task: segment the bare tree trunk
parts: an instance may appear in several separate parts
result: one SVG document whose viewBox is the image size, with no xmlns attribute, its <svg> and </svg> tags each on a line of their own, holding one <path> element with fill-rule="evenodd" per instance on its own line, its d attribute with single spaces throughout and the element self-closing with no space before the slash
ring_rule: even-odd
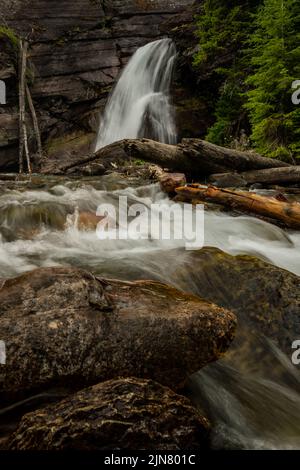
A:
<svg viewBox="0 0 300 470">
<path fill-rule="evenodd" d="M 239 179 L 244 180 L 244 185 L 248 184 L 259 183 L 263 183 L 271 185 L 274 184 L 300 184 L 300 165 L 297 166 L 290 166 L 279 168 L 274 168 L 250 171 L 239 173 L 229 173 L 213 174 L 208 178 L 211 182 L 219 187 L 226 187 L 226 182 L 235 179 Z"/>
<path fill-rule="evenodd" d="M 40 131 L 37 117 L 34 105 L 32 99 L 31 95 L 30 90 L 27 84 L 26 85 L 26 93 L 29 106 L 31 113 L 33 124 L 38 150 L 38 155 L 41 159 L 42 155 L 42 148 Z"/>
<path fill-rule="evenodd" d="M 125 139 L 102 148 L 95 153 L 77 161 L 59 166 L 57 165 L 52 169 L 47 169 L 46 172 L 54 171 L 61 172 L 77 167 L 92 161 L 96 161 L 102 164 L 107 168 L 111 168 L 111 163 L 117 164 L 121 164 L 132 159 L 139 159 L 156 164 L 173 171 L 185 173 L 192 180 L 205 178 L 213 173 L 254 170 L 279 167 L 286 167 L 290 165 L 280 161 L 249 152 L 238 151 L 214 145 L 208 142 L 198 139 L 184 139 L 179 145 L 171 145 L 158 142 L 148 139 Z"/>
<path fill-rule="evenodd" d="M 23 154 L 24 146 L 23 123 L 23 117 L 25 101 L 24 98 L 24 91 L 23 87 L 24 83 L 23 69 L 24 71 L 23 62 L 23 43 L 20 38 L 19 45 L 19 173 L 23 173 Z"/>
<path fill-rule="evenodd" d="M 30 158 L 28 146 L 28 142 L 27 131 L 26 123 L 24 120 L 24 126 L 23 130 L 24 134 L 24 145 L 26 158 L 27 164 L 28 173 L 30 174 L 32 173 L 31 168 Z"/>
<path fill-rule="evenodd" d="M 19 45 L 19 53 L 20 57 L 19 62 L 19 134 L 20 132 L 19 139 L 20 139 L 19 146 L 19 173 L 23 173 L 23 158 L 24 148 L 26 156 L 28 169 L 29 172 L 30 166 L 30 160 L 28 148 L 27 134 L 26 127 L 25 104 L 26 72 L 26 66 L 28 46 L 28 42 L 20 40 Z"/>
<path fill-rule="evenodd" d="M 238 171 L 243 171 L 290 166 L 287 164 L 277 160 L 268 158 L 252 153 L 238 151 L 218 146 L 199 139 L 183 139 L 181 143 L 175 146 L 157 142 L 147 139 L 139 139 L 133 140 L 127 139 L 110 145 L 99 150 L 95 155 L 102 164 L 112 159 L 127 161 L 130 158 L 139 159 L 157 164 L 175 171 L 182 172 L 195 178 L 203 178 L 219 170 L 223 172 Z"/>
</svg>

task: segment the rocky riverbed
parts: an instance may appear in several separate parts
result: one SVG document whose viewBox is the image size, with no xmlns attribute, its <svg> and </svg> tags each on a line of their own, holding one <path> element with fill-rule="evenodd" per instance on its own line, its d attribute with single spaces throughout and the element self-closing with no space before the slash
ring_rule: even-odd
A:
<svg viewBox="0 0 300 470">
<path fill-rule="evenodd" d="M 235 402 L 243 397 L 249 380 L 268 380 L 275 387 L 281 384 L 276 393 L 267 387 L 262 395 L 265 400 L 273 394 L 273 407 L 285 402 L 286 422 L 297 428 L 298 418 L 291 402 L 298 400 L 297 369 L 288 365 L 292 343 L 298 335 L 299 294 L 299 277 L 291 272 L 297 270 L 297 235 L 251 217 L 218 212 L 211 205 L 206 208 L 206 247 L 199 251 L 188 252 L 174 240 L 166 243 L 148 240 L 141 242 L 98 240 L 94 222 L 88 214 L 95 214 L 97 205 L 104 201 L 116 204 L 120 195 L 127 195 L 130 201 L 148 205 L 156 201 L 172 202 L 159 186 L 149 181 L 149 171 L 136 166 L 137 172 L 126 178 L 124 174 L 87 178 L 35 176 L 31 182 L 6 180 L 0 197 L 1 215 L 1 305 L 0 326 L 1 338 L 6 342 L 7 364 L 1 367 L 1 444 L 3 448 L 26 449 L 72 448 L 77 446 L 77 430 L 85 449 L 99 448 L 93 437 L 97 435 L 100 448 L 115 448 L 116 437 L 121 431 L 124 445 L 132 448 L 137 446 L 135 435 L 125 423 L 132 412 L 138 429 L 145 429 L 145 439 L 140 441 L 139 448 L 154 448 L 161 433 L 166 437 L 161 440 L 161 449 L 182 449 L 197 446 L 238 447 L 254 445 L 252 439 L 240 432 L 240 440 L 235 441 L 236 425 L 234 420 L 225 437 L 219 428 L 221 404 L 206 401 L 215 393 L 215 380 L 227 373 L 219 384 L 230 387 L 224 394 L 230 393 L 227 422 L 236 417 Z M 240 402 L 240 411 L 267 447 L 269 432 L 259 420 L 260 409 L 254 398 Z M 147 419 L 138 414 L 139 393 L 151 397 L 151 416 L 156 426 L 152 441 Z M 116 412 L 120 413 L 120 428 L 110 430 L 111 439 L 104 442 L 101 437 L 106 430 L 105 423 Z M 109 388 L 124 386 L 124 404 L 115 412 L 113 391 L 109 399 Z M 99 410 L 98 422 L 84 428 L 93 409 Z M 104 392 L 112 408 L 101 407 L 98 401 Z M 85 216 L 85 225 L 70 216 L 76 210 Z M 62 426 L 66 430 L 64 440 L 56 440 Z M 165 406 L 172 406 L 174 417 L 169 420 Z M 57 433 L 46 434 L 50 424 L 57 427 Z M 278 426 L 283 420 L 274 413 L 272 418 Z M 235 381 L 229 370 L 239 375 L 239 385 Z M 288 429 L 281 442 L 290 442 Z M 218 360 L 220 371 L 208 363 Z M 162 179 L 170 190 L 170 177 Z M 27 234 L 21 231 L 26 220 Z M 83 405 L 87 415 L 79 415 Z M 132 177 L 136 183 L 128 189 Z M 181 434 L 181 426 L 185 426 L 186 434 Z M 285 394 L 294 394 L 290 401 Z M 164 434 L 164 425 L 171 430 Z M 233 398 L 239 388 L 239 395 Z"/>
</svg>

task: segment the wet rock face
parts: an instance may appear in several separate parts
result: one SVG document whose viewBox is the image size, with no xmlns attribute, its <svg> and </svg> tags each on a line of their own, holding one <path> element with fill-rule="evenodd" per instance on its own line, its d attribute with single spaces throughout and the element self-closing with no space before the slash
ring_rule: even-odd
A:
<svg viewBox="0 0 300 470">
<path fill-rule="evenodd" d="M 24 37 L 30 33 L 30 68 L 35 77 L 31 88 L 38 112 L 46 151 L 53 158 L 63 158 L 71 161 L 74 155 L 86 152 L 92 147 L 98 125 L 99 116 L 105 105 L 108 94 L 122 69 L 136 49 L 152 41 L 168 35 L 161 25 L 173 18 L 180 22 L 179 14 L 192 4 L 194 0 L 74 0 L 34 0 L 30 2 L 22 0 L 13 0 L 14 8 L 9 8 L 12 1 L 7 0 L 1 13 L 9 27 Z M 18 98 L 13 64 L 12 55 L 9 66 L 10 87 L 14 90 L 10 97 L 7 109 L 8 116 L 16 114 Z M 3 140 L 3 148 L 0 144 L 0 168 L 11 169 L 14 162 L 4 162 L 9 146 Z M 17 125 L 10 137 L 16 151 L 18 135 Z M 0 120 L 0 127 L 8 122 Z"/>
<path fill-rule="evenodd" d="M 25 395 L 55 387 L 76 390 L 86 385 L 121 376 L 134 376 L 153 379 L 174 389 L 182 387 L 188 374 L 193 373 L 208 363 L 215 360 L 227 350 L 234 336 L 236 321 L 232 313 L 194 296 L 184 294 L 171 287 L 152 281 L 123 282 L 98 279 L 84 271 L 72 268 L 44 268 L 23 275 L 15 279 L 3 281 L 0 293 L 0 338 L 6 342 L 7 364 L 0 368 L 0 396 L 3 402 L 9 402 Z"/>
<path fill-rule="evenodd" d="M 83 390 L 57 404 L 46 407 L 24 416 L 17 430 L 5 446 L 12 450 L 87 450 L 130 449 L 165 450 L 204 449 L 208 447 L 209 425 L 206 419 L 200 416 L 187 399 L 152 381 L 132 378 L 127 378 L 100 383 L 88 389 Z"/>
<path fill-rule="evenodd" d="M 166 193 L 171 195 L 176 193 L 175 192 L 176 188 L 186 185 L 187 181 L 185 175 L 181 173 L 165 173 L 160 176 L 159 180 L 162 191 L 166 192 Z"/>
<path fill-rule="evenodd" d="M 255 330 L 256 334 L 261 333 L 271 339 L 290 357 L 292 342 L 299 338 L 300 332 L 299 314 L 300 310 L 300 278 L 296 275 L 251 256 L 231 256 L 213 248 L 205 248 L 191 255 L 192 259 L 178 270 L 178 275 L 186 280 L 185 290 L 191 291 L 191 286 L 194 286 L 193 291 L 207 299 L 234 312 L 237 316 L 239 326 L 242 322 Z M 194 268 L 191 270 L 191 260 Z"/>
</svg>

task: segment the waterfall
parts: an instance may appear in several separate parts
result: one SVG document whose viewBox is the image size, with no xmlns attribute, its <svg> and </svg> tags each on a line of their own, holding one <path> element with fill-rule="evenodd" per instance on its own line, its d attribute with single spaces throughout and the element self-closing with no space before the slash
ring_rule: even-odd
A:
<svg viewBox="0 0 300 470">
<path fill-rule="evenodd" d="M 125 68 L 108 101 L 97 137 L 96 150 L 124 138 L 139 138 L 148 137 L 161 142 L 172 144 L 176 144 L 176 130 L 173 107 L 170 101 L 169 93 L 176 55 L 176 47 L 170 39 L 162 39 L 148 44 L 138 49 Z"/>
</svg>

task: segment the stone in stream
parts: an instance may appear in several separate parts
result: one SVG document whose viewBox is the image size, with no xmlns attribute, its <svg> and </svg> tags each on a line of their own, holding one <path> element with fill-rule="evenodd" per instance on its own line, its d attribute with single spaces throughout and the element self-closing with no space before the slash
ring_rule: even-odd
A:
<svg viewBox="0 0 300 470">
<path fill-rule="evenodd" d="M 182 173 L 164 173 L 160 176 L 159 180 L 161 188 L 165 193 L 171 194 L 175 193 L 176 188 L 183 186 L 185 186 L 187 182 L 185 175 Z"/>
<path fill-rule="evenodd" d="M 292 343 L 300 337 L 300 278 L 296 275 L 252 256 L 244 255 L 232 256 L 214 248 L 205 248 L 191 254 L 191 258 L 186 258 L 186 263 L 181 263 L 180 268 L 176 268 L 176 275 L 182 282 L 182 286 L 187 291 L 194 291 L 208 300 L 233 311 L 237 316 L 239 325 L 245 323 L 257 334 L 262 333 L 273 341 L 290 357 L 292 353 Z"/>
<path fill-rule="evenodd" d="M 100 176 L 104 174 L 105 174 L 106 170 L 103 164 L 95 162 L 96 163 L 92 162 L 89 164 L 85 165 L 82 167 L 81 168 L 81 174 L 84 176 Z"/>
<path fill-rule="evenodd" d="M 83 270 L 65 267 L 61 268 L 42 268 L 2 282 L 0 293 L 0 337 L 6 344 L 7 364 L 0 369 L 0 399 L 8 403 L 18 398 L 55 387 L 77 390 L 87 385 L 122 376 L 134 376 L 153 379 L 174 389 L 182 387 L 188 374 L 193 373 L 208 363 L 217 359 L 227 350 L 234 336 L 236 321 L 234 314 L 200 298 L 182 293 L 176 289 L 155 281 L 126 282 L 100 279 Z"/>
<path fill-rule="evenodd" d="M 56 404 L 48 406 L 23 416 L 18 428 L 5 445 L 11 450 L 115 450 L 119 449 L 150 450 L 199 450 L 208 448 L 209 424 L 190 403 L 188 399 L 153 381 L 133 378 L 127 378 L 104 382 L 81 391 Z"/>
</svg>

